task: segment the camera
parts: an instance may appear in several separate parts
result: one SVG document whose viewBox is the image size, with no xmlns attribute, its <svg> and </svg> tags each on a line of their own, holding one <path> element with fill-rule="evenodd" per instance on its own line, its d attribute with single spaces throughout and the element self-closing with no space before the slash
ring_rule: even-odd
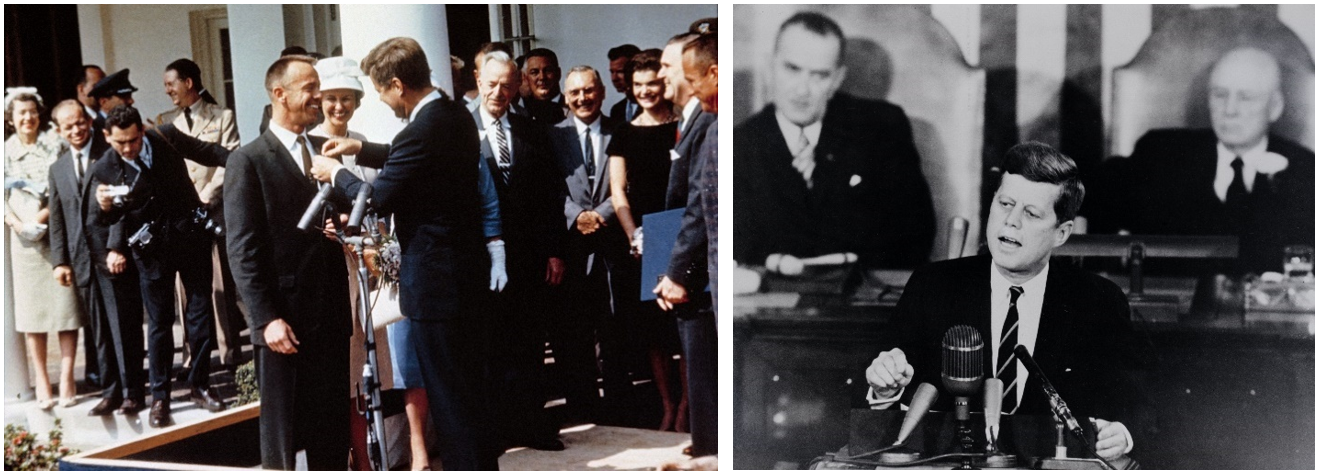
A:
<svg viewBox="0 0 1320 475">
<path fill-rule="evenodd" d="M 129 195 L 132 188 L 126 185 L 119 185 L 117 186 L 110 186 L 108 192 L 112 197 L 112 203 L 115 208 L 123 208 L 131 203 L 131 199 Z"/>
<path fill-rule="evenodd" d="M 153 235 L 150 230 L 153 223 L 148 222 L 143 224 L 141 228 L 131 236 L 128 239 L 128 244 L 132 247 L 140 251 L 146 250 L 151 243 L 154 236 Z"/>
<path fill-rule="evenodd" d="M 222 238 L 224 234 L 223 226 L 210 217 L 210 212 L 204 207 L 197 207 L 191 214 L 191 220 L 194 231 L 201 232 L 205 232 L 210 234 L 217 238 Z"/>
</svg>

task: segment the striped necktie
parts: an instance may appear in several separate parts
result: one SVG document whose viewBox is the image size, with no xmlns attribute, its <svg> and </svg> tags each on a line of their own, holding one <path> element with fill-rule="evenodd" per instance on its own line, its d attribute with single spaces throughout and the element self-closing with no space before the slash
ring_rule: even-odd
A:
<svg viewBox="0 0 1320 475">
<path fill-rule="evenodd" d="M 509 151 L 507 139 L 500 121 L 496 118 L 490 126 L 494 128 L 498 151 L 498 166 L 503 180 L 506 185 L 509 181 L 511 172 L 511 156 Z"/>
<path fill-rule="evenodd" d="M 1018 383 L 1017 362 L 1013 355 L 1018 343 L 1019 314 L 1016 304 L 1023 291 L 1023 287 L 1013 286 L 1010 289 L 1010 306 L 1001 332 L 995 377 L 1004 382 L 1004 388 L 1002 412 L 1010 414 L 1014 413 L 1018 405 L 1017 388 Z"/>
</svg>

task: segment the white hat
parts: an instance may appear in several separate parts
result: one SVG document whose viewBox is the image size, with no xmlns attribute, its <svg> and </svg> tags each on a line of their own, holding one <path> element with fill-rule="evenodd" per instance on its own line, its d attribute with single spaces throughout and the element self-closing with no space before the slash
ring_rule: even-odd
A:
<svg viewBox="0 0 1320 475">
<path fill-rule="evenodd" d="M 346 57 L 332 57 L 322 59 L 316 62 L 315 68 L 320 78 L 321 90 L 350 89 L 360 92 L 364 91 L 361 83 L 358 77 L 366 75 L 359 68 L 355 61 Z"/>
</svg>

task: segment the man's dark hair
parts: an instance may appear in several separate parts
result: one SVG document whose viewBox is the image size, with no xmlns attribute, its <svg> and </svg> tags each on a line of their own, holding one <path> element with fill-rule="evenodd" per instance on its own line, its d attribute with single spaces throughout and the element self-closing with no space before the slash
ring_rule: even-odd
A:
<svg viewBox="0 0 1320 475">
<path fill-rule="evenodd" d="M 694 63 L 700 73 L 705 75 L 710 66 L 717 64 L 718 51 L 717 53 L 718 38 L 716 34 L 704 34 L 689 42 L 682 49 L 683 54 L 693 54 Z"/>
<path fill-rule="evenodd" d="M 634 73 L 638 71 L 650 71 L 658 73 L 661 68 L 660 59 L 662 55 L 662 50 L 658 49 L 648 49 L 638 53 L 631 58 L 625 67 L 625 76 L 628 82 L 628 87 L 631 91 Z"/>
<path fill-rule="evenodd" d="M 378 85 L 384 87 L 392 78 L 398 78 L 402 84 L 411 89 L 424 89 L 431 85 L 431 69 L 425 54 L 419 43 L 414 39 L 406 37 L 396 37 L 385 41 L 373 48 L 361 61 L 361 69 Z"/>
<path fill-rule="evenodd" d="M 1054 210 L 1058 218 L 1058 224 L 1075 218 L 1082 204 L 1085 194 L 1085 188 L 1080 179 L 1078 168 L 1072 159 L 1049 146 L 1039 142 L 1031 141 L 1016 145 L 1007 151 L 1002 167 L 1003 173 L 1019 175 L 1033 182 L 1060 185 L 1060 192 L 1054 204 Z"/>
<path fill-rule="evenodd" d="M 612 62 L 621 58 L 628 58 L 630 59 L 641 51 L 638 47 L 632 44 L 626 44 L 617 46 L 610 49 L 607 54 L 608 60 Z"/>
<path fill-rule="evenodd" d="M 542 57 L 547 59 L 555 70 L 559 68 L 559 62 L 555 52 L 547 48 L 536 48 L 526 53 L 523 63 L 520 63 L 520 67 L 525 64 L 525 60 L 535 57 Z"/>
<path fill-rule="evenodd" d="M 839 53 L 835 65 L 842 65 L 845 56 L 846 38 L 840 26 L 828 16 L 815 12 L 799 12 L 782 23 L 776 36 L 775 48 L 778 52 L 780 40 L 785 30 L 792 26 L 800 26 L 808 31 L 821 36 L 833 36 L 839 40 Z"/>
<path fill-rule="evenodd" d="M 107 114 L 105 124 L 105 130 L 112 130 L 117 127 L 122 130 L 135 126 L 142 128 L 142 119 L 137 109 L 124 103 L 115 107 Z"/>
<path fill-rule="evenodd" d="M 202 100 L 216 105 L 216 100 L 204 87 L 201 82 L 201 71 L 199 66 L 192 60 L 185 58 L 181 58 L 167 65 L 165 71 L 175 70 L 178 80 L 188 79 L 192 81 L 192 90 L 198 92 Z"/>
<path fill-rule="evenodd" d="M 90 69 L 95 69 L 101 71 L 104 77 L 104 70 L 100 66 L 92 64 L 86 64 L 78 69 L 79 72 L 75 82 L 76 85 L 81 85 L 88 84 L 87 71 Z M 90 85 L 94 85 L 96 83 L 91 81 Z"/>
<path fill-rule="evenodd" d="M 299 55 L 307 55 L 307 50 L 300 46 L 291 46 L 286 48 L 281 51 L 280 56 Z"/>
<path fill-rule="evenodd" d="M 315 60 L 308 56 L 302 55 L 285 55 L 276 60 L 267 70 L 265 78 L 265 87 L 268 94 L 272 94 L 275 87 L 281 84 L 289 66 L 293 63 L 298 62 L 314 65 Z"/>
</svg>

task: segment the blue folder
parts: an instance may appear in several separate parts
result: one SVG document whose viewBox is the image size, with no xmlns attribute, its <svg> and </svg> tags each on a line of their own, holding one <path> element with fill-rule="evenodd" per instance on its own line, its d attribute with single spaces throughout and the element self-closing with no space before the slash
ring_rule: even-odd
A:
<svg viewBox="0 0 1320 475">
<path fill-rule="evenodd" d="M 663 276 L 667 274 L 673 249 L 681 227 L 684 208 L 678 208 L 644 215 L 642 221 L 644 237 L 643 255 L 641 261 L 641 282 L 640 297 L 642 301 L 654 301 L 657 297 L 653 290 Z M 705 290 L 709 291 L 708 284 Z M 691 294 L 693 289 L 688 289 Z"/>
</svg>

